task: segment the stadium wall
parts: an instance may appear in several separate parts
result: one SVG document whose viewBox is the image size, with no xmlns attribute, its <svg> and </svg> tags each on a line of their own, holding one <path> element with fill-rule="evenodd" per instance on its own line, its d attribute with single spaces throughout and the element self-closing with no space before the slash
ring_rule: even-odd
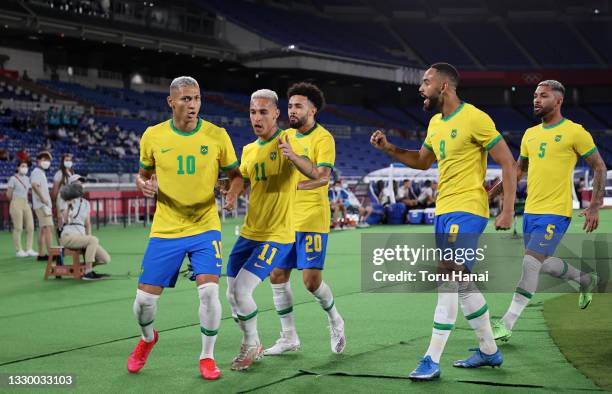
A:
<svg viewBox="0 0 612 394">
<path fill-rule="evenodd" d="M 6 55 L 10 57 L 4 65 L 5 70 L 6 69 L 19 71 L 20 77 L 25 69 L 26 70 L 30 78 L 35 79 L 43 78 L 45 74 L 44 69 L 43 54 L 39 52 L 28 51 L 4 47 L 0 47 L 0 55 Z"/>
</svg>

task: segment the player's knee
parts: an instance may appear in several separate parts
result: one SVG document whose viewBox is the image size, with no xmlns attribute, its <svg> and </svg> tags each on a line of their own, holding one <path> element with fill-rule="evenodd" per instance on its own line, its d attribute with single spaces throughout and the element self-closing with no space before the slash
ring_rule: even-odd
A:
<svg viewBox="0 0 612 394">
<path fill-rule="evenodd" d="M 218 290 L 219 288 L 217 283 L 209 282 L 202 285 L 198 286 L 199 296 L 201 303 L 206 304 L 218 299 Z"/>
<path fill-rule="evenodd" d="M 304 280 L 304 285 L 307 290 L 312 293 L 319 289 L 319 288 L 321 284 L 321 278 L 319 277 L 305 277 Z"/>
</svg>

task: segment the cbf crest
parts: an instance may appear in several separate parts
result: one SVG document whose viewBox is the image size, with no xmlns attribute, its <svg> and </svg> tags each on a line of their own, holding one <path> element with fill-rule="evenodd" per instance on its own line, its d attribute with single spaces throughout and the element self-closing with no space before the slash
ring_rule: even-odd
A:
<svg viewBox="0 0 612 394">
<path fill-rule="evenodd" d="M 561 141 L 561 137 L 563 136 L 559 135 L 556 135 L 555 138 L 555 142 L 559 142 Z"/>
<path fill-rule="evenodd" d="M 271 152 L 269 158 L 270 156 L 270 160 L 274 161 L 276 159 L 277 155 L 278 154 L 274 151 L 275 152 Z"/>
<path fill-rule="evenodd" d="M 208 146 L 206 145 L 202 145 L 200 151 L 201 154 L 203 155 L 207 155 L 208 153 Z"/>
<path fill-rule="evenodd" d="M 454 138 L 452 139 L 456 138 L 457 134 L 457 130 L 455 129 L 454 128 L 451 132 L 450 136 L 452 137 L 450 138 Z"/>
</svg>

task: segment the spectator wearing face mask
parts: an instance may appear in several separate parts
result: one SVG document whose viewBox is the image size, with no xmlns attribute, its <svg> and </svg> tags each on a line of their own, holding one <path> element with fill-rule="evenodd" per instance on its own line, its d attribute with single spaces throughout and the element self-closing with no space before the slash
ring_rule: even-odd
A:
<svg viewBox="0 0 612 394">
<path fill-rule="evenodd" d="M 53 187 L 51 193 L 52 200 L 54 201 L 57 212 L 57 224 L 58 228 L 62 227 L 63 220 L 60 212 L 64 202 L 59 192 L 61 187 L 68 184 L 68 179 L 74 174 L 73 165 L 73 156 L 69 153 L 64 153 L 61 158 L 59 170 L 56 172 L 53 178 Z"/>
<path fill-rule="evenodd" d="M 10 201 L 10 206 L 9 210 L 13 226 L 13 241 L 17 257 L 22 257 L 37 256 L 38 252 L 32 250 L 34 226 L 32 210 L 28 202 L 28 194 L 31 187 L 30 181 L 28 175 L 29 162 L 18 162 L 15 175 L 11 176 L 8 182 L 7 196 Z M 26 231 L 26 251 L 22 247 L 22 234 L 24 227 Z"/>
<path fill-rule="evenodd" d="M 61 233 L 60 242 L 64 247 L 72 249 L 85 249 L 85 275 L 81 278 L 84 280 L 100 280 L 111 275 L 96 272 L 92 270 L 94 265 L 110 263 L 111 258 L 107 251 L 99 244 L 98 238 L 92 235 L 90 216 L 91 209 L 89 201 L 83 197 L 83 188 L 82 184 L 83 178 L 78 175 L 74 174 L 69 177 L 67 185 L 63 186 L 60 190 L 62 197 L 65 202 L 61 209 L 64 224 Z"/>
<path fill-rule="evenodd" d="M 32 197 L 33 207 L 37 217 L 40 226 L 38 241 L 38 256 L 37 260 L 42 261 L 47 260 L 49 251 L 51 244 L 53 224 L 52 211 L 52 204 L 46 172 L 50 166 L 52 158 L 51 154 L 47 151 L 41 151 L 37 156 L 37 166 L 32 172 L 30 176 L 30 180 L 32 187 Z M 47 255 L 42 254 L 46 247 Z"/>
</svg>

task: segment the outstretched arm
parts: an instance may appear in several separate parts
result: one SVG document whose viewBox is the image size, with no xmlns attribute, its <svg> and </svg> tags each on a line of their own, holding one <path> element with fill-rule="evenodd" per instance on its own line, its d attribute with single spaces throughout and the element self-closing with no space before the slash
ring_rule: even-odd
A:
<svg viewBox="0 0 612 394">
<path fill-rule="evenodd" d="M 403 149 L 387 141 L 385 134 L 382 131 L 378 130 L 371 135 L 371 144 L 377 149 L 381 150 L 394 159 L 404 164 L 409 167 L 416 169 L 426 170 L 430 168 L 436 160 L 435 154 L 430 150 L 422 146 L 419 151 Z"/>
</svg>

